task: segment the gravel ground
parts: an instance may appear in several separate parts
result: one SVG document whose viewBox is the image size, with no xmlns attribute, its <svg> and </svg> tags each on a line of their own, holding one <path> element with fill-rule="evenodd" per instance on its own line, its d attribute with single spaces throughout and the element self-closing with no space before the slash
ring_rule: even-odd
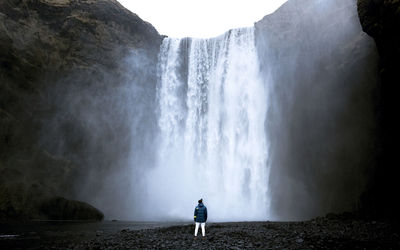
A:
<svg viewBox="0 0 400 250">
<path fill-rule="evenodd" d="M 207 223 L 206 228 L 206 237 L 199 236 L 195 239 L 193 235 L 194 225 L 185 225 L 154 229 L 132 230 L 124 229 L 117 233 L 109 234 L 99 232 L 90 239 L 84 239 L 67 235 L 61 236 L 54 235 L 50 238 L 41 240 L 40 244 L 29 245 L 27 240 L 22 246 L 16 241 L 8 240 L 8 244 L 1 245 L 7 241 L 0 240 L 0 249 L 14 248 L 63 249 L 170 249 L 240 249 L 244 248 L 281 249 L 400 249 L 399 224 L 377 221 L 368 221 L 357 219 L 342 218 L 338 216 L 329 218 L 325 217 L 303 222 L 249 222 L 227 223 Z"/>
</svg>

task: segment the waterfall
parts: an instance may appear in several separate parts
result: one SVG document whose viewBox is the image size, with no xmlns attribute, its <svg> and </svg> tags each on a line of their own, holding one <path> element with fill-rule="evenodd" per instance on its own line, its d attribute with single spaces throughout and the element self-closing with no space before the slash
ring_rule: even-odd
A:
<svg viewBox="0 0 400 250">
<path fill-rule="evenodd" d="M 157 89 L 159 140 L 157 151 L 157 166 L 150 171 L 146 177 L 147 189 L 147 207 L 151 207 L 151 218 L 190 219 L 198 199 L 203 198 L 209 212 L 209 218 L 215 221 L 260 220 L 268 219 L 269 200 L 268 185 L 269 172 L 268 159 L 268 140 L 266 130 L 266 117 L 268 105 L 268 84 L 260 79 L 259 63 L 255 46 L 254 27 L 231 30 L 223 35 L 210 39 L 188 39 L 164 38 L 159 57 L 159 83 Z"/>
</svg>

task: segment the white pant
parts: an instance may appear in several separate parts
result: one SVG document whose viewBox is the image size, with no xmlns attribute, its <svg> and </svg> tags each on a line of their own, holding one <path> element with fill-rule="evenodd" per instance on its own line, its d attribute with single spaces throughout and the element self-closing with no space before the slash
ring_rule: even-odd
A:
<svg viewBox="0 0 400 250">
<path fill-rule="evenodd" d="M 205 234 L 205 222 L 203 223 L 196 222 L 195 225 L 195 234 L 193 235 L 197 236 L 199 227 L 200 223 L 201 225 L 202 231 L 202 235 L 204 238 Z"/>
</svg>

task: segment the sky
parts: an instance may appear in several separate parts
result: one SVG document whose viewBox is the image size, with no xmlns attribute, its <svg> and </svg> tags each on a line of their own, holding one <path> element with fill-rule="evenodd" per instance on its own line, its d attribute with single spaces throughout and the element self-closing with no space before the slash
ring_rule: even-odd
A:
<svg viewBox="0 0 400 250">
<path fill-rule="evenodd" d="M 187 37 L 193 37 L 204 38 L 217 36 L 233 28 L 253 26 L 252 25 L 266 15 L 273 12 L 287 0 L 118 0 L 121 4 L 144 20 L 151 23 L 157 29 L 160 34 L 178 38 Z"/>
</svg>

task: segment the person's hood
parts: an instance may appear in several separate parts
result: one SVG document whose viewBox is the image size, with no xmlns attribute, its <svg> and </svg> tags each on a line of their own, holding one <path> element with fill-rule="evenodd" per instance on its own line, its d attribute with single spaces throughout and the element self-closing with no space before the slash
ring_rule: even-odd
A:
<svg viewBox="0 0 400 250">
<path fill-rule="evenodd" d="M 199 207 L 203 207 L 205 205 L 203 203 L 199 203 L 198 205 Z"/>
</svg>

